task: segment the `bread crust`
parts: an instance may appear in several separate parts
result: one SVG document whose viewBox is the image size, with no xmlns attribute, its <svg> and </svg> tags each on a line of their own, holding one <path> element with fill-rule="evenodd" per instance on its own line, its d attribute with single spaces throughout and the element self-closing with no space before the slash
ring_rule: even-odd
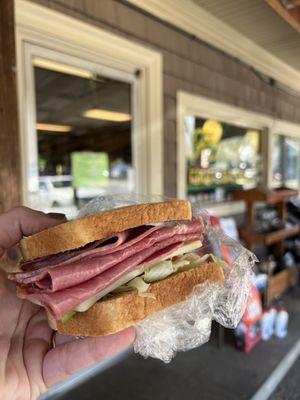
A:
<svg viewBox="0 0 300 400">
<path fill-rule="evenodd" d="M 35 259 L 82 247 L 89 243 L 103 239 L 117 232 L 143 225 L 158 222 L 181 220 L 191 220 L 192 216 L 191 207 L 189 201 L 179 200 L 145 204 L 141 204 L 119 208 L 99 213 L 76 220 L 64 223 L 45 230 L 21 240 L 20 245 L 24 261 Z"/>
<path fill-rule="evenodd" d="M 115 333 L 135 324 L 149 316 L 165 308 L 183 301 L 191 294 L 195 285 L 206 282 L 224 282 L 224 274 L 222 268 L 216 263 L 208 263 L 203 266 L 179 273 L 163 280 L 149 285 L 148 292 L 155 294 L 155 299 L 139 296 L 136 290 L 131 292 L 124 293 L 111 299 L 103 300 L 96 303 L 89 309 L 86 312 L 78 313 L 68 321 L 64 323 L 57 321 L 57 326 L 58 332 L 65 335 L 88 336 L 102 336 Z"/>
</svg>

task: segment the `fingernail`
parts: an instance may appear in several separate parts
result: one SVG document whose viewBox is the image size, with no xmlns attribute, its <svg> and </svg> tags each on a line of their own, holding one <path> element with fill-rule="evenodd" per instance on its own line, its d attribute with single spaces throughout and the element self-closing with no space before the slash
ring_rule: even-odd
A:
<svg viewBox="0 0 300 400">
<path fill-rule="evenodd" d="M 66 219 L 66 218 L 65 214 L 61 213 L 55 213 L 51 212 L 46 214 L 48 215 L 48 216 L 52 218 L 61 220 Z"/>
</svg>

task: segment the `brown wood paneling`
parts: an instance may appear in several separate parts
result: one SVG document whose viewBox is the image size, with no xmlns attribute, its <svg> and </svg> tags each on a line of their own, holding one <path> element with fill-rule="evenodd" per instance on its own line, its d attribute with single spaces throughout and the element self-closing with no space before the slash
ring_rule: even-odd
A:
<svg viewBox="0 0 300 400">
<path fill-rule="evenodd" d="M 20 203 L 21 188 L 20 171 L 19 140 L 17 118 L 18 120 L 17 109 L 16 87 L 15 74 L 15 54 L 14 31 L 14 0 L 2 0 L 0 10 L 0 213 Z"/>
</svg>

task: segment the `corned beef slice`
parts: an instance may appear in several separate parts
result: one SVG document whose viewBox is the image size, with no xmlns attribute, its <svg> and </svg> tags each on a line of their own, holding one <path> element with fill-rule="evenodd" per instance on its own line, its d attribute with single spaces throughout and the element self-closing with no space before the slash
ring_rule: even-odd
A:
<svg viewBox="0 0 300 400">
<path fill-rule="evenodd" d="M 105 244 L 99 247 L 86 249 L 85 252 L 78 253 L 69 260 L 64 260 L 58 264 L 46 266 L 43 261 L 38 270 L 36 264 L 32 266 L 34 270 L 12 276 L 11 278 L 22 285 L 18 290 L 19 297 L 42 303 L 53 315 L 57 319 L 61 319 L 67 312 L 94 295 L 102 291 L 121 277 L 134 270 L 139 269 L 145 264 L 162 259 L 186 242 L 193 240 L 201 240 L 204 228 L 202 219 L 169 227 L 144 227 L 138 232 L 126 231 L 121 233 L 113 243 Z"/>
</svg>

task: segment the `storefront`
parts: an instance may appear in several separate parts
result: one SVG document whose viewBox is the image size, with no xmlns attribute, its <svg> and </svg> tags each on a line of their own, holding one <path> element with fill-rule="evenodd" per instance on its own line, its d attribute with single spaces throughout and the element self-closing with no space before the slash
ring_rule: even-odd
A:
<svg viewBox="0 0 300 400">
<path fill-rule="evenodd" d="M 247 29 L 259 37 L 275 31 L 274 46 L 281 42 L 277 35 L 285 29 L 278 17 L 272 16 L 267 8 L 259 15 L 260 8 L 268 7 L 267 2 L 228 2 L 227 7 L 246 8 L 225 13 L 222 0 L 87 0 L 14 0 L 0 15 L 0 33 L 5 32 L 0 39 L 0 84 L 4 86 L 0 93 L 0 213 L 21 204 L 47 212 L 65 213 L 69 219 L 76 217 L 78 210 L 92 198 L 109 194 L 156 194 L 187 199 L 208 211 L 203 213 L 213 231 L 219 229 L 252 250 L 260 261 L 254 266 L 252 313 L 259 302 L 259 318 L 242 322 L 237 331 L 246 352 L 261 339 L 263 317 L 268 314 L 272 302 L 280 313 L 282 298 L 292 321 L 290 342 L 298 340 L 299 297 L 289 302 L 288 288 L 299 286 L 300 265 L 300 156 L 300 41 L 295 32 L 289 31 L 289 41 L 294 47 L 295 58 L 278 56 L 280 52 L 246 37 Z M 255 375 L 259 386 L 265 376 L 252 372 L 268 358 L 270 372 L 288 350 L 288 345 L 279 352 L 275 340 L 266 344 L 257 360 L 245 363 L 244 353 L 237 363 L 232 355 L 238 353 L 231 344 L 218 356 L 206 350 L 211 366 L 196 351 L 192 361 L 183 362 L 186 352 L 173 370 L 154 363 L 151 372 L 156 371 L 157 396 L 163 395 L 161 382 L 171 382 L 173 393 L 166 384 L 164 396 L 184 397 L 187 386 L 203 394 L 205 381 L 220 398 L 227 393 L 230 398 L 238 381 L 242 383 L 236 392 L 237 399 L 245 394 L 246 381 Z M 133 393 L 127 396 L 145 395 L 144 382 L 149 373 L 138 361 L 121 367 L 125 397 L 129 386 Z M 113 375 L 111 383 L 105 376 L 100 389 L 109 392 L 115 387 L 120 394 Z M 188 385 L 173 385 L 176 369 L 179 377 L 184 369 Z M 238 15 L 247 16 L 248 25 L 239 30 Z M 255 339 L 249 348 L 244 347 L 247 335 Z M 201 235 L 199 251 L 206 251 L 206 242 Z M 222 331 L 216 329 L 215 342 L 222 342 Z M 256 15 L 268 19 L 268 24 L 256 23 Z M 277 356 L 276 362 L 270 356 L 271 351 Z M 136 375 L 141 384 L 138 392 Z M 219 256 L 225 260 L 227 251 Z M 255 391 L 248 387 L 247 395 Z M 232 245 L 229 239 L 224 248 Z M 131 374 L 131 383 L 126 374 Z"/>
<path fill-rule="evenodd" d="M 8 151 L 3 148 L 2 161 L 7 176 L 17 176 L 20 183 L 11 198 L 1 199 L 3 210 L 20 202 L 45 210 L 63 208 L 69 216 L 75 215 L 77 208 L 93 196 L 115 192 L 164 193 L 169 196 L 189 197 L 193 201 L 200 202 L 220 215 L 242 212 L 244 207 L 238 202 L 232 203 L 232 191 L 236 188 L 249 188 L 261 185 L 270 187 L 284 185 L 296 188 L 299 184 L 300 96 L 286 87 L 282 88 L 270 79 L 263 79 L 254 69 L 266 70 L 266 60 L 259 66 L 255 58 L 250 65 L 250 56 L 256 49 L 252 45 L 248 55 L 240 53 L 243 63 L 234 59 L 225 39 L 230 32 L 226 30 L 212 48 L 200 39 L 199 27 L 193 24 L 198 16 L 196 6 L 182 8 L 177 0 L 170 15 L 161 14 L 167 3 L 159 10 L 153 1 L 139 6 L 112 0 L 104 4 L 91 1 L 85 9 L 82 2 L 69 7 L 63 2 L 34 2 L 18 0 L 15 4 L 19 137 L 14 138 L 19 154 L 20 174 L 10 162 Z M 286 84 L 298 76 L 285 74 L 287 68 L 273 59 L 268 71 Z M 207 141 L 207 120 L 216 122 L 214 129 L 219 130 L 212 139 Z M 180 11 L 185 19 L 190 14 L 190 25 L 184 30 L 178 17 Z M 2 185 L 9 192 L 9 180 L 4 179 Z M 203 31 L 203 38 L 211 43 L 212 39 Z M 231 44 L 237 52 L 238 38 Z M 230 154 L 229 147 L 238 151 Z M 190 35 L 194 28 L 195 36 Z"/>
</svg>

